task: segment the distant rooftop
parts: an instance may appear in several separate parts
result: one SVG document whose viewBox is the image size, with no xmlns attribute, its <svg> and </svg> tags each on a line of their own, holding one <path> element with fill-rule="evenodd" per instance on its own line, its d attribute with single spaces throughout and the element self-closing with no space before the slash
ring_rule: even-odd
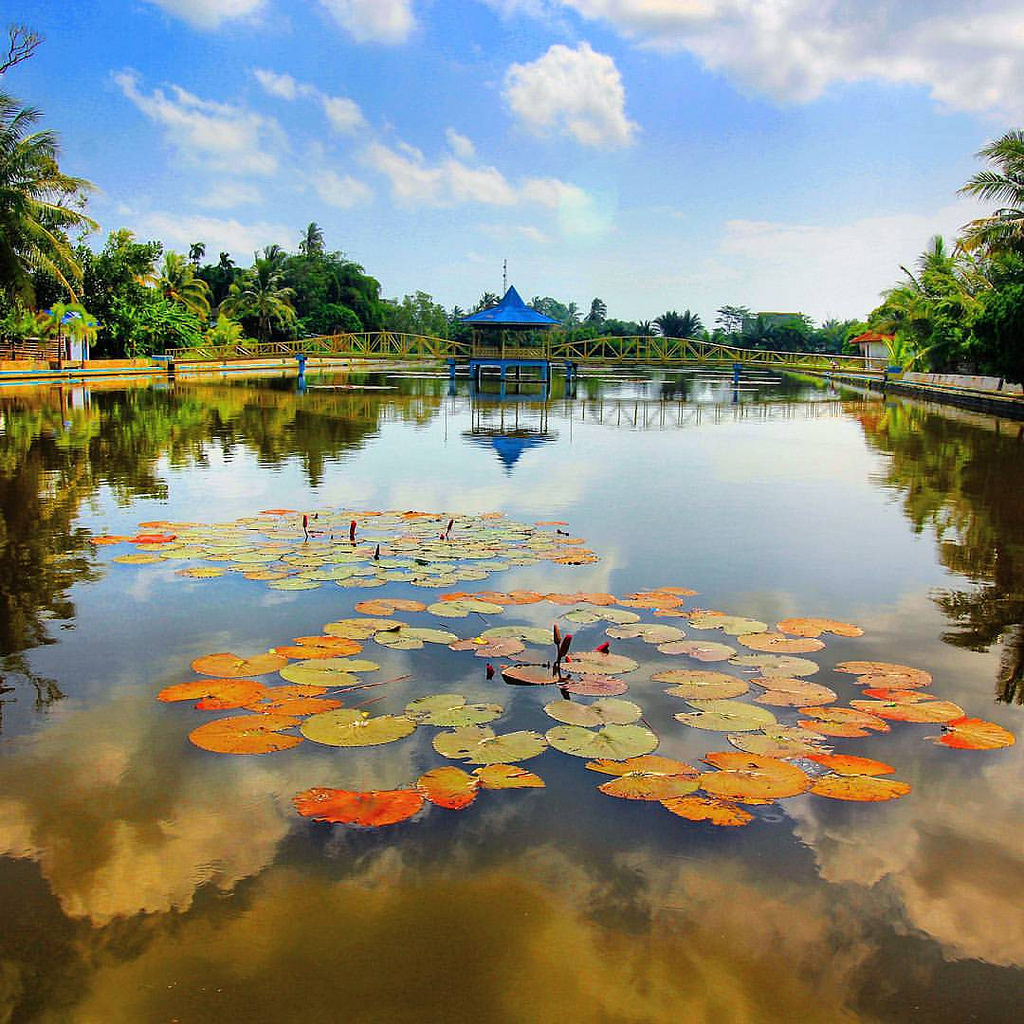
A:
<svg viewBox="0 0 1024 1024">
<path fill-rule="evenodd" d="M 544 327 L 559 325 L 559 321 L 537 311 L 526 305 L 514 287 L 510 286 L 501 301 L 496 305 L 462 318 L 461 322 L 473 325 L 517 326 Z"/>
</svg>

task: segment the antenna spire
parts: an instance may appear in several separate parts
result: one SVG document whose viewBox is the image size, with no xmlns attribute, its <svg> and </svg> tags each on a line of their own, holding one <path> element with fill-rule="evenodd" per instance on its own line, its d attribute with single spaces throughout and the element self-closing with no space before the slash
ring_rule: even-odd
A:
<svg viewBox="0 0 1024 1024">
<path fill-rule="evenodd" d="M 503 290 L 502 294 L 506 293 L 508 289 L 507 277 L 508 263 L 507 257 L 503 261 Z"/>
</svg>

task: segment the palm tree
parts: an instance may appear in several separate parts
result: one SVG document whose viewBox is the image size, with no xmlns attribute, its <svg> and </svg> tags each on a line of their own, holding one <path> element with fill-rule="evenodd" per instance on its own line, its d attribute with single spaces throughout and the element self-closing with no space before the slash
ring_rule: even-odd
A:
<svg viewBox="0 0 1024 1024">
<path fill-rule="evenodd" d="M 586 318 L 586 322 L 595 325 L 599 325 L 605 321 L 607 317 L 607 308 L 606 304 L 602 299 L 595 297 L 592 301 L 589 313 Z"/>
<path fill-rule="evenodd" d="M 57 160 L 59 150 L 57 136 L 51 131 L 29 132 L 42 115 L 34 108 L 20 108 L 13 97 L 0 92 L 0 291 L 6 291 L 30 306 L 35 302 L 31 276 L 34 271 L 42 271 L 51 275 L 65 287 L 73 301 L 78 301 L 73 283 L 81 280 L 82 272 L 67 236 L 67 231 L 74 229 L 97 229 L 99 225 L 75 207 L 93 187 L 88 181 L 60 173 Z"/>
<path fill-rule="evenodd" d="M 210 288 L 206 282 L 196 276 L 193 266 L 179 253 L 169 251 L 165 254 L 163 268 L 155 283 L 157 288 L 164 297 L 171 301 L 181 304 L 204 320 L 210 315 Z"/>
<path fill-rule="evenodd" d="M 659 331 L 658 325 L 650 320 L 642 320 L 637 325 L 638 336 L 643 337 L 649 337 L 656 336 Z"/>
<path fill-rule="evenodd" d="M 188 259 L 195 270 L 198 270 L 200 262 L 205 255 L 206 251 L 206 245 L 202 242 L 195 242 L 190 244 L 189 248 Z"/>
<path fill-rule="evenodd" d="M 282 246 L 276 243 L 272 243 L 264 247 L 262 259 L 269 262 L 276 264 L 280 263 L 285 258 L 286 253 Z M 255 259 L 260 260 L 259 255 L 255 253 Z"/>
<path fill-rule="evenodd" d="M 673 310 L 667 312 L 656 318 L 654 322 L 660 329 L 661 334 L 666 337 L 677 338 L 692 338 L 704 327 L 698 314 L 692 313 L 688 308 L 682 315 Z"/>
<path fill-rule="evenodd" d="M 221 305 L 221 310 L 228 315 L 237 318 L 254 317 L 258 325 L 257 337 L 261 343 L 269 340 L 273 326 L 286 327 L 295 322 L 297 316 L 292 304 L 295 293 L 294 289 L 283 285 L 284 277 L 277 260 L 265 258 L 256 260 L 253 267 L 246 271 L 240 280 L 232 283 L 227 297 Z"/>
<path fill-rule="evenodd" d="M 993 214 L 973 221 L 964 227 L 961 247 L 969 251 L 983 245 L 992 249 L 1021 249 L 1024 245 L 1024 130 L 1016 129 L 1008 132 L 979 151 L 977 155 L 990 161 L 996 167 L 976 173 L 960 190 L 958 194 L 974 196 L 983 200 L 1000 204 Z"/>
<path fill-rule="evenodd" d="M 323 231 L 315 222 L 311 222 L 304 231 L 299 246 L 300 253 L 308 257 L 324 255 L 325 243 Z"/>
</svg>

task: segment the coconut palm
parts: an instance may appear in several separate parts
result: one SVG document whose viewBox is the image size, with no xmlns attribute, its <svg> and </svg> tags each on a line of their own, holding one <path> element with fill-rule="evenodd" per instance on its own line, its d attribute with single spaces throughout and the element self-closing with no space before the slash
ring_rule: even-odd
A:
<svg viewBox="0 0 1024 1024">
<path fill-rule="evenodd" d="M 81 280 L 82 272 L 66 233 L 74 229 L 95 229 L 99 226 L 77 208 L 93 185 L 86 180 L 66 175 L 59 170 L 57 159 L 59 151 L 57 136 L 51 131 L 30 131 L 42 115 L 35 108 L 21 108 L 13 97 L 0 92 L 0 288 L 31 306 L 34 302 L 33 271 L 47 272 L 65 287 L 73 301 L 78 301 L 74 284 Z"/>
<path fill-rule="evenodd" d="M 283 284 L 284 276 L 277 259 L 257 259 L 252 267 L 243 274 L 242 278 L 231 285 L 227 297 L 221 305 L 221 311 L 232 317 L 240 319 L 250 317 L 257 321 L 257 337 L 260 342 L 269 341 L 273 326 L 287 327 L 296 321 L 296 313 L 292 305 L 295 290 Z"/>
<path fill-rule="evenodd" d="M 210 288 L 206 282 L 196 276 L 194 267 L 179 253 L 168 251 L 165 255 L 162 269 L 155 283 L 157 288 L 164 297 L 171 301 L 181 304 L 204 320 L 210 315 Z"/>
<path fill-rule="evenodd" d="M 960 246 L 969 251 L 983 245 L 992 249 L 1024 249 L 1024 130 L 1014 129 L 981 149 L 977 155 L 988 160 L 995 166 L 991 169 L 978 172 L 958 192 L 963 195 L 971 195 L 986 201 L 1000 204 L 993 214 L 972 221 L 964 227 Z"/>
<path fill-rule="evenodd" d="M 701 319 L 698 314 L 693 313 L 688 309 L 681 314 L 674 310 L 668 311 L 655 319 L 654 323 L 658 326 L 662 335 L 666 337 L 677 338 L 691 338 L 695 336 L 702 330 L 703 326 Z"/>
<path fill-rule="evenodd" d="M 323 231 L 316 222 L 311 222 L 303 232 L 303 236 L 299 244 L 299 250 L 302 255 L 309 257 L 323 255 L 325 251 L 325 241 Z"/>
</svg>

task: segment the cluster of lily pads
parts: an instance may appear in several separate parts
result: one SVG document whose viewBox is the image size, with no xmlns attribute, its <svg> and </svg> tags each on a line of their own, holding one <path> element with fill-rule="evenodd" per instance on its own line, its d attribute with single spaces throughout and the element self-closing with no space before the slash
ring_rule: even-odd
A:
<svg viewBox="0 0 1024 1024">
<path fill-rule="evenodd" d="M 543 779 L 518 765 L 550 749 L 587 760 L 586 768 L 615 777 L 597 787 L 612 797 L 652 801 L 680 817 L 720 825 L 744 825 L 754 818 L 747 808 L 806 793 L 840 800 L 881 801 L 905 796 L 910 784 L 889 778 L 896 769 L 878 760 L 834 752 L 828 740 L 888 733 L 891 722 L 939 724 L 942 732 L 930 738 L 947 747 L 986 750 L 1012 745 L 1014 736 L 994 723 L 968 717 L 963 708 L 925 693 L 933 678 L 921 668 L 876 661 L 844 661 L 835 670 L 855 677 L 863 695 L 840 707 L 835 689 L 807 680 L 820 666 L 804 656 L 824 649 L 823 634 L 852 638 L 863 634 L 856 625 L 819 618 L 786 618 L 775 625 L 718 611 L 684 607 L 693 590 L 666 587 L 619 596 L 606 593 L 449 592 L 433 603 L 384 597 L 357 602 L 354 616 L 326 624 L 320 634 L 304 636 L 248 658 L 223 652 L 197 659 L 191 667 L 201 677 L 163 689 L 161 701 L 196 700 L 200 710 L 239 710 L 245 713 L 203 723 L 189 734 L 195 745 L 221 754 L 266 754 L 308 742 L 339 748 L 367 747 L 399 741 L 421 728 L 435 729 L 431 745 L 440 756 L 457 762 L 429 770 L 406 789 L 365 792 L 319 786 L 294 796 L 298 813 L 322 821 L 377 827 L 408 819 L 428 803 L 455 810 L 470 806 L 481 790 L 544 787 Z M 362 692 L 401 680 L 374 680 L 380 664 L 365 656 L 367 644 L 411 652 L 431 643 L 481 658 L 494 685 L 553 686 L 560 694 L 542 709 L 555 724 L 542 731 L 494 732 L 505 707 L 496 702 L 470 703 L 461 693 L 436 693 L 409 701 L 400 714 L 371 714 Z M 684 727 L 724 734 L 734 750 L 707 752 L 702 759 L 710 771 L 654 754 L 660 742 L 638 703 L 622 698 L 641 663 L 610 646 L 651 646 L 662 656 L 687 659 L 683 667 L 655 668 L 649 678 L 686 704 L 673 718 Z M 521 624 L 476 628 L 513 607 L 543 603 L 555 606 L 552 628 Z M 471 636 L 406 621 L 411 614 L 472 623 Z M 587 650 L 580 633 L 597 627 L 609 638 Z M 285 682 L 272 686 L 255 678 L 275 673 Z M 692 637 L 693 630 L 731 640 Z M 558 622 L 577 628 L 573 637 Z M 642 621 L 642 612 L 661 622 Z"/>
<path fill-rule="evenodd" d="M 316 590 L 326 583 L 346 588 L 374 588 L 397 582 L 437 590 L 485 579 L 493 572 L 543 561 L 564 565 L 591 564 L 599 559 L 582 541 L 561 530 L 563 522 L 528 524 L 509 520 L 500 513 L 450 516 L 439 513 L 327 509 L 306 513 L 288 509 L 268 509 L 258 515 L 218 524 L 158 521 L 143 522 L 135 536 L 102 535 L 92 538 L 95 545 L 134 544 L 134 552 L 115 556 L 113 562 L 133 565 L 196 562 L 177 571 L 179 575 L 193 579 L 213 579 L 233 571 L 278 591 Z"/>
</svg>

